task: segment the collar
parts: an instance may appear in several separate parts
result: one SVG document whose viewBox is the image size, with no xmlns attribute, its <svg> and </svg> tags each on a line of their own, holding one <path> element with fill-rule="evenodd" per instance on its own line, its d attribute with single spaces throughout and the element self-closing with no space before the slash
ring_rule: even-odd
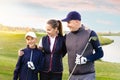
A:
<svg viewBox="0 0 120 80">
<path fill-rule="evenodd" d="M 27 47 L 27 48 L 32 49 L 37 49 L 37 45 L 35 45 L 35 48 L 30 48 L 28 44 Z"/>
</svg>

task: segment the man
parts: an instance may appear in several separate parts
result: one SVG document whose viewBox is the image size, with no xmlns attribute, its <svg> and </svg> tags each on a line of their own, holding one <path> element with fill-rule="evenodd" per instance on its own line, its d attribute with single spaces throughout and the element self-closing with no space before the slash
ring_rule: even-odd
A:
<svg viewBox="0 0 120 80">
<path fill-rule="evenodd" d="M 72 80 L 95 80 L 95 76 L 94 61 L 101 58 L 102 56 L 103 58 L 103 51 L 101 46 L 97 35 L 94 31 L 87 28 L 82 24 L 81 23 L 81 16 L 78 12 L 74 11 L 70 11 L 72 12 L 68 13 L 67 17 L 61 21 L 66 22 L 67 22 L 67 25 L 71 32 L 66 35 L 66 45 L 68 56 L 69 71 L 71 75 L 70 75 L 69 79 Z"/>
</svg>

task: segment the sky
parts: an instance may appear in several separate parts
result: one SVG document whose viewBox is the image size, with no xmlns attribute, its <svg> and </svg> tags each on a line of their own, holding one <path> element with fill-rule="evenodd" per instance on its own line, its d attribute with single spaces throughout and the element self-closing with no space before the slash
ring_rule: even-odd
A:
<svg viewBox="0 0 120 80">
<path fill-rule="evenodd" d="M 46 22 L 50 19 L 56 19 L 60 20 L 66 17 L 67 14 L 71 11 L 76 11 L 80 13 L 81 15 L 82 21 L 81 19 L 82 24 L 83 24 L 91 29 L 96 31 L 99 32 L 120 32 L 120 0 L 0 0 L 0 24 L 16 27 L 17 26 L 26 27 L 30 27 L 42 29 L 45 29 Z M 67 28 L 67 24 L 65 22 L 61 22 L 63 23 L 63 29 L 66 30 L 70 30 Z"/>
</svg>

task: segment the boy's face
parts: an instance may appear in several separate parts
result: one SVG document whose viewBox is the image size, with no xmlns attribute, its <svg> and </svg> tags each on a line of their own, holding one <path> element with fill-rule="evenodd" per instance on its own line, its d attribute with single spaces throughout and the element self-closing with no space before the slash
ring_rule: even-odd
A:
<svg viewBox="0 0 120 80">
<path fill-rule="evenodd" d="M 27 46 L 28 44 L 30 48 L 35 48 L 35 45 L 37 41 L 37 39 L 30 36 L 27 36 L 26 39 Z"/>
</svg>

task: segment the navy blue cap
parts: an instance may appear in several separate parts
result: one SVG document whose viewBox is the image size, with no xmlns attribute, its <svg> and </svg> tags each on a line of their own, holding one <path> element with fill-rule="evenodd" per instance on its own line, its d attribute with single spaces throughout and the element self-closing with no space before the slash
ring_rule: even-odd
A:
<svg viewBox="0 0 120 80">
<path fill-rule="evenodd" d="M 80 20 L 81 22 L 81 16 L 78 12 L 74 11 L 71 11 L 71 13 L 70 11 L 65 19 L 62 19 L 62 21 L 67 22 L 71 20 Z"/>
</svg>

